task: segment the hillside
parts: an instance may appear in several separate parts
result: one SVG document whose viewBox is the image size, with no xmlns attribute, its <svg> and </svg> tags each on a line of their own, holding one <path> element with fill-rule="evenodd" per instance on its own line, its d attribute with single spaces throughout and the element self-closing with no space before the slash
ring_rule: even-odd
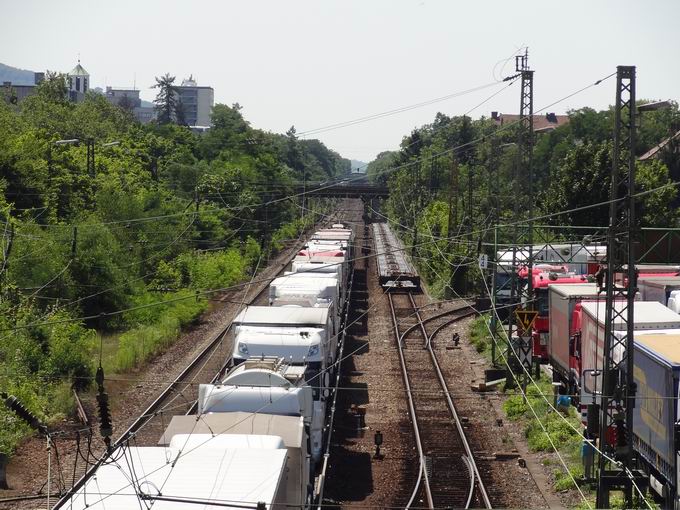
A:
<svg viewBox="0 0 680 510">
<path fill-rule="evenodd" d="M 30 85 L 34 84 L 34 71 L 21 69 L 0 63 L 0 82 L 4 82 L 9 81 L 16 85 Z"/>
</svg>

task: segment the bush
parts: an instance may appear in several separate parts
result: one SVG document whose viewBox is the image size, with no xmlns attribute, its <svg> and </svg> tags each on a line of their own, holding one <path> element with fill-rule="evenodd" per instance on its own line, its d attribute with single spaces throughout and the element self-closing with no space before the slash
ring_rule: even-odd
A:
<svg viewBox="0 0 680 510">
<path fill-rule="evenodd" d="M 173 343 L 180 334 L 181 328 L 193 322 L 207 307 L 207 301 L 203 299 L 196 300 L 189 290 L 163 296 L 168 299 L 186 296 L 187 299 L 168 304 L 163 306 L 147 308 L 131 312 L 127 320 L 136 321 L 138 326 L 120 335 L 118 350 L 116 354 L 115 365 L 116 370 L 121 372 L 130 370 Z"/>
</svg>

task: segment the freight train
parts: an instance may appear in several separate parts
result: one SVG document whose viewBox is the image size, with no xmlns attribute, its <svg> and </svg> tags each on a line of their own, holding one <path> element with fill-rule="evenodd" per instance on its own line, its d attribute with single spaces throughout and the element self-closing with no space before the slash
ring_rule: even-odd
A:
<svg viewBox="0 0 680 510">
<path fill-rule="evenodd" d="M 247 306 L 239 312 L 230 329 L 233 351 L 226 375 L 217 384 L 200 384 L 196 415 L 173 416 L 155 447 L 129 444 L 117 448 L 65 505 L 70 509 L 128 509 L 148 505 L 158 508 L 184 508 L 195 505 L 261 509 L 268 508 L 305 508 L 314 501 L 317 476 L 329 427 L 327 415 L 336 369 L 350 292 L 355 237 L 353 231 L 341 223 L 314 232 L 292 262 L 290 271 L 270 282 L 267 305 Z"/>
</svg>

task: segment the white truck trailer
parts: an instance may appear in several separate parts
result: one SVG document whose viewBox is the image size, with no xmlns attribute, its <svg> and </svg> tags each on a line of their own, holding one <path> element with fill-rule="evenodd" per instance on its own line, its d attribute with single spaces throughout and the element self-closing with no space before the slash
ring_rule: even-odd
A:
<svg viewBox="0 0 680 510">
<path fill-rule="evenodd" d="M 213 435 L 232 434 L 281 437 L 287 452 L 284 479 L 286 486 L 286 501 L 293 505 L 301 507 L 312 500 L 314 475 L 308 451 L 309 439 L 303 417 L 241 412 L 226 412 L 222 413 L 210 413 L 202 415 L 182 415 L 174 416 L 158 442 L 158 446 L 169 446 L 173 437 L 180 434 L 189 434 L 193 436 L 185 448 L 192 447 L 199 441 L 192 438 L 203 435 Z"/>
<path fill-rule="evenodd" d="M 668 307 L 668 302 L 672 292 L 675 291 L 680 290 L 680 277 L 652 277 L 654 278 L 639 279 L 637 284 L 640 293 L 644 301 L 657 301 L 663 305 Z"/>
<path fill-rule="evenodd" d="M 286 275 L 275 279 L 269 284 L 269 306 L 328 308 L 332 321 L 331 335 L 336 338 L 339 332 L 343 307 L 343 300 L 340 293 L 339 281 L 332 273 L 318 274 L 310 274 L 286 273 Z"/>
<path fill-rule="evenodd" d="M 602 379 L 601 375 L 604 363 L 604 350 L 605 342 L 604 338 L 606 303 L 602 301 L 595 302 L 582 302 L 581 355 L 581 404 L 582 408 L 593 402 L 593 394 L 599 394 L 602 389 Z M 680 315 L 674 312 L 657 302 L 636 301 L 634 307 L 634 328 L 637 334 L 674 333 L 680 328 Z M 614 334 L 625 335 L 625 324 L 619 322 L 614 325 Z M 626 302 L 614 302 L 615 307 L 620 311 L 626 306 Z M 620 360 L 624 352 L 614 352 L 614 358 Z"/>
<path fill-rule="evenodd" d="M 281 437 L 268 435 L 238 434 L 200 434 L 190 435 L 178 434 L 173 437 L 167 446 L 144 447 L 126 446 L 115 449 L 107 463 L 102 464 L 81 488 L 70 496 L 64 507 L 75 510 L 127 510 L 139 508 L 143 498 L 148 506 L 161 510 L 221 506 L 227 501 L 238 507 L 262 505 L 268 509 L 289 509 L 289 502 L 297 498 L 296 494 L 288 494 L 288 452 Z"/>
</svg>

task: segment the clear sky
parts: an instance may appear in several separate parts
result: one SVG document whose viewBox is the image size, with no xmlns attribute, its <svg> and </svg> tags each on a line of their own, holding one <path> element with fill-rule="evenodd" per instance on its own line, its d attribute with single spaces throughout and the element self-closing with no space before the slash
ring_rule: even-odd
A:
<svg viewBox="0 0 680 510">
<path fill-rule="evenodd" d="M 246 117 L 254 127 L 282 133 L 292 125 L 301 132 L 465 91 L 500 79 L 501 62 L 523 45 L 529 46 L 531 68 L 535 69 L 535 110 L 615 71 L 618 64 L 638 66 L 638 98 L 680 99 L 680 0 L 587 0 L 552 1 L 412 0 L 269 0 L 213 1 L 193 0 L 61 0 L 0 0 L 0 62 L 25 69 L 69 71 L 79 56 L 94 86 L 139 87 L 143 98 L 152 100 L 154 77 L 169 72 L 180 80 L 193 74 L 199 85 L 213 86 L 216 102 L 241 104 Z M 320 139 L 344 156 L 369 161 L 380 151 L 397 148 L 404 133 L 433 119 L 438 110 L 450 115 L 462 114 L 498 90 L 497 86 L 387 117 L 319 134 Z M 602 108 L 614 102 L 613 78 L 550 109 L 558 113 L 583 106 Z M 475 117 L 495 111 L 516 113 L 519 103 L 519 86 L 514 85 L 471 114 Z M 510 74 L 514 64 L 510 62 L 502 74 Z"/>
</svg>

